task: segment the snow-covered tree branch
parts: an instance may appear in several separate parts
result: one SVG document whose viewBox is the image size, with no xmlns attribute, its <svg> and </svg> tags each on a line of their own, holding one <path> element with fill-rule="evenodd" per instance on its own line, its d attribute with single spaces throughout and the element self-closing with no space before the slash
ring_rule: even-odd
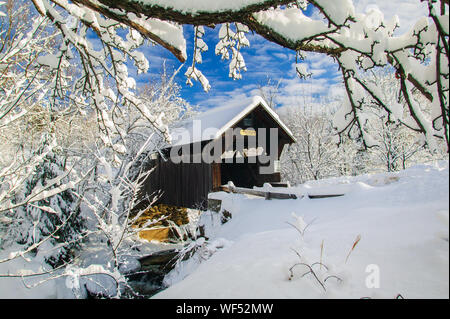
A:
<svg viewBox="0 0 450 319">
<path fill-rule="evenodd" d="M 50 17 L 53 22 L 62 26 L 62 20 L 55 19 L 56 9 L 50 5 L 50 1 L 76 18 L 86 28 L 93 29 L 107 47 L 118 48 L 102 35 L 103 29 L 110 27 L 106 21 L 115 21 L 118 25 L 129 27 L 145 38 L 154 41 L 170 51 L 182 62 L 186 60 L 186 42 L 181 25 L 192 25 L 196 27 L 193 64 L 186 76 L 200 81 L 206 91 L 210 83 L 195 66 L 199 61 L 199 53 L 207 48 L 198 36 L 200 30 L 204 35 L 203 26 L 212 27 L 221 23 L 228 31 L 232 24 L 244 32 L 252 31 L 270 41 L 297 52 L 317 52 L 333 57 L 343 70 L 344 83 L 355 82 L 351 87 L 347 85 L 346 89 L 352 110 L 345 113 L 345 124 L 338 127 L 340 133 L 348 133 L 355 125 L 366 146 L 371 147 L 370 135 L 362 129 L 359 112 L 363 111 L 367 101 L 358 100 L 358 91 L 366 91 L 379 106 L 390 112 L 390 106 L 378 96 L 376 90 L 362 82 L 361 75 L 370 69 L 389 66 L 394 68 L 402 87 L 402 99 L 410 117 L 403 122 L 406 126 L 423 134 L 432 147 L 434 138 L 444 139 L 449 146 L 448 122 L 449 31 L 448 18 L 448 1 L 428 0 L 429 16 L 420 18 L 408 32 L 398 34 L 399 21 L 397 17 L 387 21 L 381 12 L 374 10 L 364 13 L 357 12 L 351 0 L 332 1 L 322 0 L 301 1 L 265 0 L 206 1 L 200 0 L 187 2 L 174 0 L 164 2 L 153 0 L 144 1 L 130 0 L 113 1 L 107 0 L 75 0 L 73 6 L 60 0 L 34 0 L 35 5 L 42 14 Z M 80 53 L 86 61 L 86 73 L 95 77 L 96 55 L 85 48 L 69 33 L 60 26 L 63 35 Z M 241 78 L 240 69 L 245 70 L 244 58 L 238 49 L 243 45 L 230 46 L 233 55 L 230 61 L 230 77 Z M 430 112 L 425 114 L 411 96 L 416 90 L 432 103 Z M 228 54 L 225 50 L 225 30 L 220 32 L 219 47 L 215 52 L 226 58 Z M 303 14 L 308 5 L 314 6 L 318 15 L 310 17 Z M 91 89 L 104 93 L 96 83 Z M 124 87 L 118 84 L 118 94 Z M 102 110 L 100 100 L 96 107 Z M 101 56 L 110 57 L 107 51 Z M 129 96 L 123 92 L 124 100 Z M 169 27 L 174 32 L 167 32 Z"/>
</svg>

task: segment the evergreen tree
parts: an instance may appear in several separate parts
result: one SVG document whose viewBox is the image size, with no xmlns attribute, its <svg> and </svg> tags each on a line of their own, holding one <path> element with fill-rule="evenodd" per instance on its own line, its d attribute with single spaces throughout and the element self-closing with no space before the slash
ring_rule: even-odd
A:
<svg viewBox="0 0 450 319">
<path fill-rule="evenodd" d="M 79 248 L 80 244 L 80 237 L 83 233 L 85 229 L 85 220 L 80 214 L 78 199 L 70 188 L 55 195 L 35 202 L 31 202 L 24 206 L 19 208 L 14 213 L 19 226 L 13 231 L 11 228 L 10 235 L 20 244 L 26 245 L 28 247 L 41 241 L 48 236 L 54 233 L 50 239 L 43 245 L 38 247 L 35 252 L 37 254 L 41 250 L 46 262 L 55 268 L 73 257 L 74 249 Z M 65 161 L 55 150 L 50 148 L 50 134 L 45 134 L 43 138 L 42 145 L 38 150 L 36 155 L 40 156 L 44 155 L 41 163 L 35 167 L 34 172 L 28 179 L 24 186 L 24 190 L 21 196 L 24 199 L 44 187 L 53 183 L 61 176 L 65 173 Z M 67 181 L 60 179 L 51 188 L 57 187 Z"/>
</svg>

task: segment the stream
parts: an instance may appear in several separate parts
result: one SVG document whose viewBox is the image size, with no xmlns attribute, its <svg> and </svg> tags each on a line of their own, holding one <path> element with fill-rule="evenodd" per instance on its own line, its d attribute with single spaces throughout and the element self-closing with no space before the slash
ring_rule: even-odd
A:
<svg viewBox="0 0 450 319">
<path fill-rule="evenodd" d="M 141 269 L 137 272 L 126 277 L 130 280 L 128 282 L 135 291 L 144 298 L 148 298 L 165 289 L 163 282 L 165 275 L 173 269 L 177 260 L 178 250 L 174 249 L 159 251 L 147 256 L 143 257 L 139 260 L 141 264 Z"/>
</svg>

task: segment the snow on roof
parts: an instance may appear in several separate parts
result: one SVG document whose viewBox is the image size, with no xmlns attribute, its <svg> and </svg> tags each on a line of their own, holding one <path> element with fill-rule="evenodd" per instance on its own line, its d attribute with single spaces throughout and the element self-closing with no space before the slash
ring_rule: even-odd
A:
<svg viewBox="0 0 450 319">
<path fill-rule="evenodd" d="M 181 122 L 175 127 L 171 128 L 171 137 L 174 145 L 181 145 L 203 141 L 218 139 L 225 131 L 237 123 L 247 114 L 257 107 L 262 106 L 266 111 L 295 142 L 295 138 L 290 130 L 281 120 L 276 112 L 269 107 L 262 97 L 258 96 L 241 100 L 231 104 L 214 108 L 200 114 L 187 120 Z"/>
</svg>

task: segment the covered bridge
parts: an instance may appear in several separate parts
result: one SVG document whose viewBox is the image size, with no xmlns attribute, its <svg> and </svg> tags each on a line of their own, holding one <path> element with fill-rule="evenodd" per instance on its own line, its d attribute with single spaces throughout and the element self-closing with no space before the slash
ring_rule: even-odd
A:
<svg viewBox="0 0 450 319">
<path fill-rule="evenodd" d="M 285 145 L 295 142 L 293 135 L 286 125 L 281 121 L 279 117 L 265 102 L 262 98 L 258 96 L 232 105 L 214 108 L 183 122 L 171 129 L 173 143 L 164 148 L 160 153 L 155 153 L 147 164 L 149 169 L 154 169 L 145 180 L 138 196 L 140 198 L 159 192 L 160 196 L 156 203 L 192 208 L 206 208 L 208 194 L 231 181 L 237 186 L 244 187 L 262 186 L 266 182 L 273 183 L 280 182 L 279 159 Z M 138 208 L 143 208 L 149 203 L 141 202 Z"/>
</svg>

